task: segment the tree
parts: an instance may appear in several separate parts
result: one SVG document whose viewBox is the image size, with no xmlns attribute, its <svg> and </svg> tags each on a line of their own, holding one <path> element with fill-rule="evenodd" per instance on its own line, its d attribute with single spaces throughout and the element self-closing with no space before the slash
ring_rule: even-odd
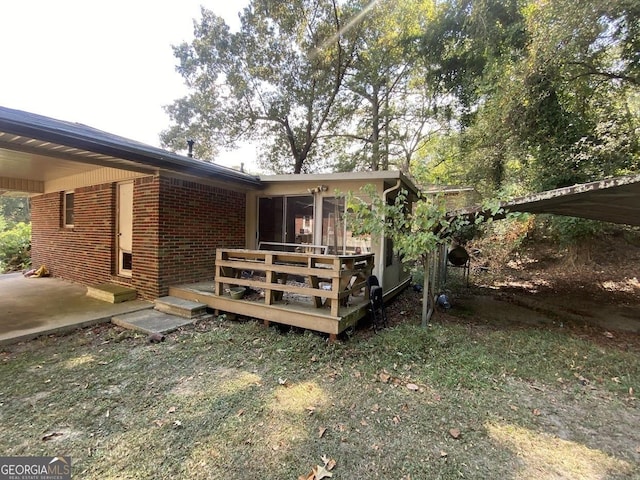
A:
<svg viewBox="0 0 640 480">
<path fill-rule="evenodd" d="M 0 197 L 0 217 L 3 217 L 9 224 L 13 224 L 22 222 L 26 223 L 30 223 L 30 218 L 29 197 Z"/>
<path fill-rule="evenodd" d="M 355 36 L 356 46 L 354 60 L 347 73 L 343 98 L 341 114 L 347 121 L 343 122 L 339 135 L 344 138 L 347 159 L 342 159 L 341 169 L 387 170 L 394 165 L 407 172 L 411 156 L 422 147 L 423 139 L 431 132 L 431 121 L 437 117 L 429 84 L 423 81 L 424 68 L 413 41 L 423 29 L 427 29 L 437 10 L 436 2 L 432 0 L 409 0 L 401 2 L 357 2 L 363 17 Z"/>
<path fill-rule="evenodd" d="M 288 2 L 273 0 L 252 0 L 240 15 L 241 29 L 233 34 L 221 18 L 203 8 L 200 23 L 195 26 L 195 38 L 190 44 L 184 43 L 173 50 L 180 63 L 178 70 L 193 93 L 166 108 L 175 124 L 161 135 L 163 143 L 175 149 L 184 148 L 186 137 L 191 136 L 197 141 L 195 151 L 197 156 L 215 155 L 217 146 L 229 147 L 241 140 L 259 140 L 265 147 L 261 160 L 262 166 L 277 173 L 294 173 L 309 172 L 319 168 L 323 149 L 327 147 L 324 134 L 333 120 L 333 109 L 342 86 L 346 71 L 352 60 L 353 42 L 349 36 L 352 29 L 347 26 L 351 14 L 336 0 L 295 0 Z"/>
<path fill-rule="evenodd" d="M 392 240 L 395 252 L 403 258 L 405 262 L 417 262 L 423 268 L 424 276 L 422 314 L 422 325 L 426 326 L 433 308 L 434 300 L 433 282 L 430 280 L 435 261 L 435 253 L 441 245 L 447 243 L 464 227 L 468 226 L 471 221 L 465 217 L 447 217 L 445 202 L 440 196 L 420 196 L 413 206 L 408 203 L 408 193 L 402 189 L 392 201 L 387 203 L 377 194 L 374 188 L 369 186 L 363 188 L 357 195 L 350 191 L 347 197 L 348 214 L 347 219 L 348 227 L 354 236 L 363 235 L 370 235 L 375 238 L 383 236 Z M 497 202 L 486 202 L 483 215 L 477 215 L 473 221 L 476 224 L 489 221 L 497 214 L 501 212 Z"/>
<path fill-rule="evenodd" d="M 463 180 L 478 186 L 485 191 L 505 190 L 518 191 L 543 190 L 635 171 L 640 165 L 640 154 L 637 136 L 640 125 L 640 113 L 637 106 L 640 29 L 637 22 L 640 12 L 638 4 L 629 0 L 580 2 L 570 1 L 461 0 L 450 2 L 433 29 L 422 36 L 422 44 L 425 60 L 432 67 L 427 78 L 441 86 L 443 94 L 455 96 L 460 106 L 456 111 L 460 128 L 453 135 L 457 140 L 457 149 L 448 149 L 450 171 L 459 172 L 462 164 Z"/>
</svg>

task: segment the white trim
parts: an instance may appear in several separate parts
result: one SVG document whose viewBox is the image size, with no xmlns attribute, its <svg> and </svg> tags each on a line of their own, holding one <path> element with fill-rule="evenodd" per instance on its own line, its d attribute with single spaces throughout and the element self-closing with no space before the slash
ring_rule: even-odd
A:
<svg viewBox="0 0 640 480">
<path fill-rule="evenodd" d="M 71 212 L 72 217 L 75 222 L 75 191 L 73 190 L 63 191 L 62 214 L 63 214 L 62 225 L 65 228 L 74 228 L 74 222 L 71 223 L 67 223 L 67 195 L 73 195 L 73 204 Z"/>
</svg>

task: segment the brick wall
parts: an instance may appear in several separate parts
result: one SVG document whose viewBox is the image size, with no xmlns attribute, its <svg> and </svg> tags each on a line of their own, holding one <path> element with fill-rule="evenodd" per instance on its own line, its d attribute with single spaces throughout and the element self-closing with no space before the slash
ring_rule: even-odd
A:
<svg viewBox="0 0 640 480">
<path fill-rule="evenodd" d="M 136 179 L 134 183 L 133 216 L 133 274 L 131 279 L 115 276 L 116 184 L 112 183 L 75 190 L 74 227 L 70 229 L 62 227 L 62 192 L 48 194 L 32 198 L 32 257 L 34 267 L 45 263 L 53 275 L 88 285 L 106 282 L 129 284 L 138 291 L 139 297 L 149 299 L 167 294 L 170 285 L 213 279 L 216 247 L 244 247 L 246 194 L 173 178 L 156 176 Z"/>
<path fill-rule="evenodd" d="M 245 225 L 246 195 L 230 190 L 178 179 L 164 177 L 160 179 L 160 218 L 159 235 L 161 246 L 159 250 L 160 272 L 160 295 L 166 294 L 170 285 L 213 279 L 216 247 L 239 248 L 245 247 Z"/>
<path fill-rule="evenodd" d="M 32 218 L 32 264 L 36 268 L 44 263 L 54 276 L 86 284 L 93 284 L 110 281 L 114 259 L 113 255 L 115 238 L 114 216 L 115 188 L 113 184 L 107 184 L 77 189 L 74 193 L 74 228 L 63 228 L 62 192 L 47 194 L 32 198 L 31 214 Z"/>
<path fill-rule="evenodd" d="M 159 207 L 160 181 L 159 177 L 146 177 L 134 180 L 133 205 L 132 272 L 132 285 L 137 291 L 141 298 L 152 299 L 161 296 L 159 284 L 159 262 L 158 257 L 159 235 Z"/>
</svg>

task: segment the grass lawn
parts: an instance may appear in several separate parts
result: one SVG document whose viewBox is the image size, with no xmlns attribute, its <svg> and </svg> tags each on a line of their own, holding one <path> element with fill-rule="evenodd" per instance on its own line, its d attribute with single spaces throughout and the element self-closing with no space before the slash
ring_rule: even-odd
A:
<svg viewBox="0 0 640 480">
<path fill-rule="evenodd" d="M 640 387 L 640 359 L 637 343 L 625 346 L 566 328 L 477 323 L 469 311 L 423 330 L 419 325 L 419 295 L 406 291 L 404 304 L 418 304 L 416 311 L 396 312 L 403 319 L 377 335 L 361 329 L 351 338 L 328 345 L 322 335 L 298 331 L 284 333 L 252 321 L 238 322 L 215 319 L 170 335 L 164 343 L 150 344 L 144 336 L 109 325 L 2 348 L 0 383 L 0 452 L 4 455 L 71 455 L 74 479 L 163 479 L 313 479 L 312 468 L 328 464 L 334 479 L 539 478 L 640 478 L 640 413 L 635 395 Z"/>
</svg>

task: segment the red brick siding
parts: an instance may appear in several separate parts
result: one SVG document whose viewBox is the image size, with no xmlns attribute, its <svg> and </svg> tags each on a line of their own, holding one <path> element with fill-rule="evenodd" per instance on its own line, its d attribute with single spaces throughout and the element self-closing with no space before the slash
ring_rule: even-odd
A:
<svg viewBox="0 0 640 480">
<path fill-rule="evenodd" d="M 145 177 L 134 180 L 133 207 L 132 270 L 132 285 L 137 291 L 140 297 L 150 299 L 160 297 L 158 252 L 159 240 L 159 205 L 160 183 L 159 177 Z"/>
<path fill-rule="evenodd" d="M 45 263 L 53 275 L 88 285 L 106 282 L 131 284 L 142 298 L 150 299 L 167 294 L 170 285 L 213 279 L 216 247 L 244 247 L 246 194 L 182 180 L 156 176 L 136 179 L 134 183 L 133 216 L 133 264 L 131 280 L 115 275 L 116 184 L 112 183 L 75 190 L 74 229 L 62 228 L 62 191 L 32 198 L 32 257 L 34 267 Z"/>
<path fill-rule="evenodd" d="M 47 194 L 32 198 L 32 262 L 35 267 L 45 264 L 54 276 L 86 284 L 93 284 L 110 281 L 114 259 L 113 255 L 115 238 L 114 221 L 115 190 L 113 184 L 108 184 L 76 189 L 74 193 L 74 228 L 63 228 L 62 192 Z"/>
<path fill-rule="evenodd" d="M 245 216 L 246 198 L 245 194 L 225 189 L 172 178 L 162 178 L 160 189 L 160 227 L 159 231 L 161 247 L 159 251 L 160 269 L 160 295 L 166 294 L 170 285 L 213 279 L 216 247 L 241 248 L 245 246 Z"/>
</svg>

